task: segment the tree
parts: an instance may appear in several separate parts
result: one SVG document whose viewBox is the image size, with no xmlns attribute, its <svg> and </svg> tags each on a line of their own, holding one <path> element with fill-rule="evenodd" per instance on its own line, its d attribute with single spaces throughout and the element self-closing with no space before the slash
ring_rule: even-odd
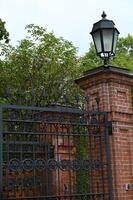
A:
<svg viewBox="0 0 133 200">
<path fill-rule="evenodd" d="M 31 25 L 26 26 L 27 34 L 26 38 L 20 41 L 16 47 L 9 46 L 4 46 L 2 50 L 2 55 L 4 55 L 4 61 L 2 66 L 1 75 L 1 86 L 0 91 L 1 97 L 1 101 L 6 101 L 14 103 L 18 103 L 18 101 L 22 101 L 24 103 L 31 103 L 35 105 L 39 105 L 43 103 L 43 105 L 47 103 L 58 103 L 62 101 L 63 96 L 69 93 L 71 99 L 74 95 L 79 89 L 74 83 L 74 79 L 76 78 L 78 73 L 77 62 L 77 55 L 76 57 L 77 50 L 72 43 L 62 38 L 63 37 L 57 38 L 53 32 L 48 33 L 44 28 L 31 24 Z M 67 97 L 65 101 L 71 101 Z"/>
<path fill-rule="evenodd" d="M 112 64 L 122 67 L 130 69 L 132 72 L 133 70 L 133 36 L 129 34 L 128 35 L 128 36 L 124 38 L 119 38 L 116 51 L 116 55 L 112 60 Z"/>
<path fill-rule="evenodd" d="M 95 49 L 93 44 L 91 42 L 89 51 L 82 57 L 80 58 L 77 57 L 77 50 L 72 43 L 66 40 L 61 37 L 56 37 L 53 32 L 47 32 L 47 30 L 41 27 L 32 24 L 26 26 L 27 36 L 23 39 L 14 47 L 9 44 L 3 43 L 0 44 L 1 47 L 0 74 L 1 85 L 0 90 L 0 102 L 4 102 L 40 105 L 43 105 L 51 103 L 61 103 L 63 101 L 63 96 L 65 96 L 65 102 L 67 104 L 75 103 L 79 101 L 79 97 L 77 93 L 82 93 L 76 84 L 74 84 L 74 80 L 82 75 L 84 71 L 97 67 L 102 64 L 102 60 L 96 55 Z M 133 62 L 133 36 L 129 35 L 124 38 L 119 38 L 116 51 L 116 56 L 110 60 L 110 64 L 117 65 L 121 67 L 126 67 L 132 70 Z M 74 100 L 74 96 L 76 96 L 76 101 Z M 67 94 L 69 94 L 69 99 L 67 95 Z"/>
<path fill-rule="evenodd" d="M 0 56 L 1 56 L 0 63 L 0 80 L 2 80 L 5 75 L 6 74 L 2 72 L 6 71 L 4 69 L 4 67 L 3 54 L 4 48 L 5 50 L 7 45 L 8 47 L 9 39 L 9 33 L 6 29 L 5 26 L 5 22 L 0 19 L 0 51 L 1 49 Z M 1 96 L 0 99 L 1 101 Z M 2 88 L 2 85 L 1 86 Z"/>
<path fill-rule="evenodd" d="M 9 43 L 9 31 L 8 33 L 5 27 L 5 22 L 0 19 L 0 41 L 2 41 L 2 40 L 6 42 L 4 43 Z"/>
<path fill-rule="evenodd" d="M 79 59 L 80 73 L 81 71 L 81 73 L 87 70 L 92 69 L 100 65 L 101 63 L 102 65 L 102 62 L 100 58 L 96 55 L 95 47 L 94 47 L 93 43 L 90 43 L 90 47 L 88 52 L 82 57 Z"/>
</svg>

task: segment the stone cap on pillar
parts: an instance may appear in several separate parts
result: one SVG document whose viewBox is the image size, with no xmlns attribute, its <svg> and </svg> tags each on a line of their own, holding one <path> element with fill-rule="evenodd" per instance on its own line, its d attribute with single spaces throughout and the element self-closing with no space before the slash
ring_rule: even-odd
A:
<svg viewBox="0 0 133 200">
<path fill-rule="evenodd" d="M 82 89 L 86 89 L 91 83 L 91 87 L 94 83 L 96 85 L 97 83 L 104 82 L 110 82 L 111 80 L 117 82 L 125 84 L 132 86 L 133 86 L 133 73 L 127 69 L 126 68 L 122 68 L 110 65 L 108 66 L 101 66 L 84 72 L 84 76 L 80 78 L 75 80 L 75 84 L 76 82 Z"/>
</svg>

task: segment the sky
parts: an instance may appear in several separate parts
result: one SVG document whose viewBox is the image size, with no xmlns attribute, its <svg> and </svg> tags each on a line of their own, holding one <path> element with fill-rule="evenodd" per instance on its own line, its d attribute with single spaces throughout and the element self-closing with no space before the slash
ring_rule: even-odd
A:
<svg viewBox="0 0 133 200">
<path fill-rule="evenodd" d="M 10 34 L 10 38 L 13 45 L 16 45 L 18 40 L 23 39 L 26 33 L 25 28 L 27 24 L 33 24 L 45 27 L 49 31 L 53 31 L 57 37 L 61 37 L 60 36 L 70 41 L 72 41 L 75 46 L 78 47 L 78 54 L 82 56 L 88 51 L 90 42 L 93 41 L 90 34 L 93 24 L 94 23 L 101 19 L 101 14 L 103 10 L 107 13 L 107 18 L 113 20 L 115 23 L 117 28 L 120 32 L 120 37 L 125 37 L 129 34 L 133 34 L 133 0 L 0 0 L 0 18 L 6 22 L 6 27 Z"/>
</svg>

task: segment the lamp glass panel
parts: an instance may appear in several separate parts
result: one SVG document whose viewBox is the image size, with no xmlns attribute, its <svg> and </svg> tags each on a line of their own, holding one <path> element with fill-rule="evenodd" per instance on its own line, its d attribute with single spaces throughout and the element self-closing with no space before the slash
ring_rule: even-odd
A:
<svg viewBox="0 0 133 200">
<path fill-rule="evenodd" d="M 117 41 L 118 39 L 118 31 L 116 30 L 114 30 L 114 35 L 113 48 L 113 52 L 115 55 Z"/>
<path fill-rule="evenodd" d="M 93 33 L 93 38 L 96 48 L 97 53 L 100 53 L 102 50 L 101 42 L 100 31 L 96 31 L 98 32 Z"/>
<path fill-rule="evenodd" d="M 104 52 L 111 52 L 112 50 L 113 35 L 113 30 L 111 29 L 104 29 L 103 31 L 102 29 L 103 40 Z"/>
</svg>

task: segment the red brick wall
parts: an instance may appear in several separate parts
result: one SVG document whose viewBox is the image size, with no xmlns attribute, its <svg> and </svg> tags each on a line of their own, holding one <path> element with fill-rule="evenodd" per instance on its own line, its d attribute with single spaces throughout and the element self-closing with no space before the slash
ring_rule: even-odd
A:
<svg viewBox="0 0 133 200">
<path fill-rule="evenodd" d="M 84 89 L 86 93 L 86 95 L 90 97 L 89 105 L 86 106 L 91 110 L 92 106 L 96 108 L 96 103 L 95 99 L 98 95 L 100 98 L 100 111 L 105 111 L 109 112 L 109 118 L 112 122 L 112 134 L 110 137 L 111 155 L 113 183 L 113 191 L 115 200 L 133 200 L 133 114 L 131 96 L 131 89 L 133 86 L 133 75 L 126 71 L 113 67 L 105 68 L 107 67 L 102 67 L 97 70 L 88 71 L 88 73 L 82 78 L 76 81 L 80 86 L 80 87 Z M 128 185 L 132 187 L 128 190 L 126 190 L 126 184 L 130 184 Z"/>
</svg>

